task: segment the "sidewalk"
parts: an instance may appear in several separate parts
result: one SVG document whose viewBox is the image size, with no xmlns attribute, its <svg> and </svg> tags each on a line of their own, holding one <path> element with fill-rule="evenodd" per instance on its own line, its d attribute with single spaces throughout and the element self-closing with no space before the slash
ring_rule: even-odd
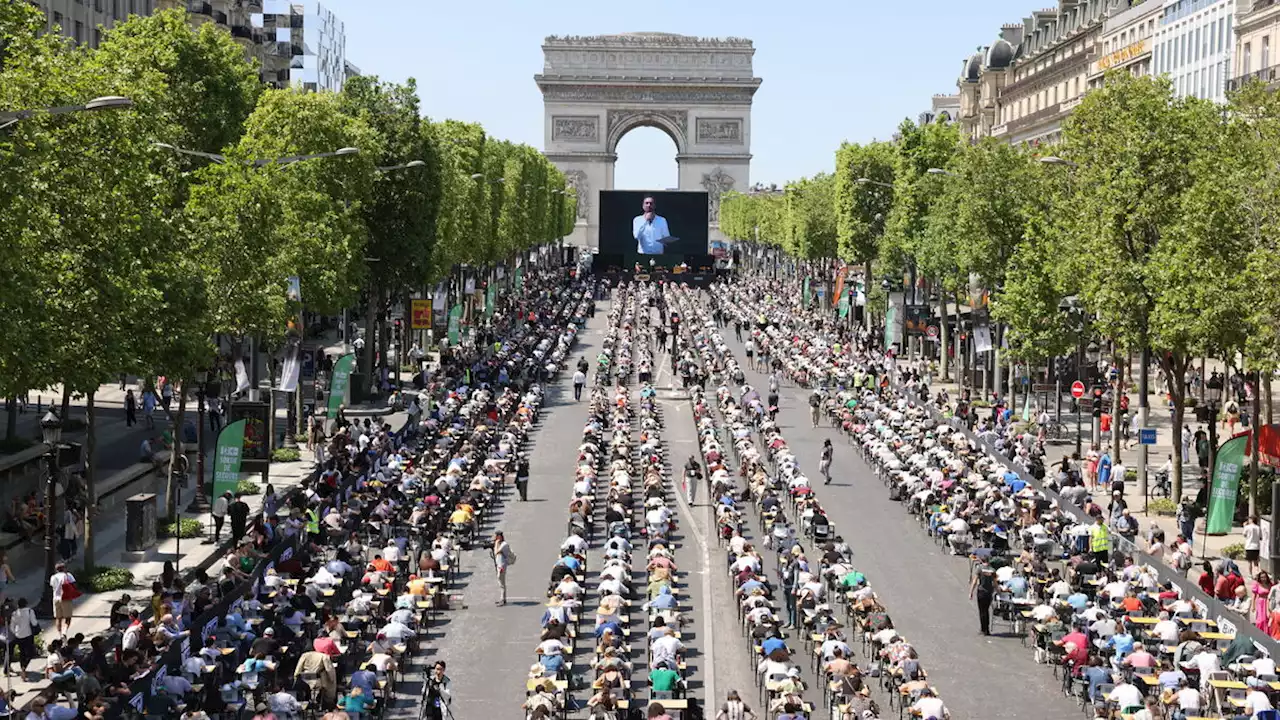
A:
<svg viewBox="0 0 1280 720">
<path fill-rule="evenodd" d="M 221 572 L 222 546 L 203 543 L 203 538 L 159 540 L 144 562 L 124 562 L 126 524 L 124 514 L 118 514 L 113 518 L 101 518 L 95 529 L 95 559 L 98 565 L 124 568 L 134 573 L 133 589 L 99 594 L 86 594 L 75 600 L 71 634 L 82 633 L 88 638 L 108 631 L 110 607 L 122 594 L 130 594 L 133 606 L 141 609 L 149 604 L 151 583 L 160 577 L 165 562 L 173 560 L 180 574 L 199 566 L 206 567 L 211 578 Z M 314 465 L 309 457 L 297 462 L 271 464 L 271 482 L 278 495 L 283 495 L 311 474 Z M 46 682 L 43 677 L 45 658 L 39 656 L 28 667 L 28 677 L 6 678 L 6 689 L 11 688 L 18 693 L 17 706 L 22 708 Z M 25 597 L 34 607 L 42 595 L 46 578 L 42 569 L 39 573 L 24 573 L 6 589 L 9 597 Z M 263 495 L 245 497 L 253 517 L 261 511 Z M 58 637 L 53 630 L 51 620 L 41 620 L 46 627 L 40 638 L 45 644 Z M 182 518 L 195 518 L 211 529 L 212 525 L 209 513 L 195 515 L 180 512 Z M 76 573 L 82 554 L 70 561 L 72 575 Z M 180 509 L 193 497 L 186 491 Z M 27 682 L 37 674 L 41 675 L 38 683 Z M 86 590 L 82 581 L 79 586 Z"/>
</svg>

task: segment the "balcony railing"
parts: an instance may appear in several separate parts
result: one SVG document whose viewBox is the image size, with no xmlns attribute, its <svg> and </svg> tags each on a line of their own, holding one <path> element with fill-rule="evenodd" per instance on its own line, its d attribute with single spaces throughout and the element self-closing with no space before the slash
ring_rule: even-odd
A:
<svg viewBox="0 0 1280 720">
<path fill-rule="evenodd" d="M 1250 81 L 1255 79 L 1268 84 L 1276 82 L 1280 77 L 1280 65 L 1274 65 L 1245 75 L 1230 79 L 1227 84 L 1228 91 L 1234 91 L 1239 89 Z"/>
</svg>

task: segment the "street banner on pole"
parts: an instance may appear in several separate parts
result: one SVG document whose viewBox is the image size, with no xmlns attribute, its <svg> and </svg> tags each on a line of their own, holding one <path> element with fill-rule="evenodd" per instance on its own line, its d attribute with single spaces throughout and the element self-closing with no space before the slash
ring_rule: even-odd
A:
<svg viewBox="0 0 1280 720">
<path fill-rule="evenodd" d="M 460 326 L 463 309 L 460 304 L 456 304 L 450 309 L 448 325 L 448 339 L 451 346 L 456 347 L 460 341 Z"/>
<path fill-rule="evenodd" d="M 356 357 L 354 353 L 343 356 L 336 361 L 331 375 L 328 399 L 327 418 L 331 420 L 335 419 L 340 405 L 344 404 Z"/>
<path fill-rule="evenodd" d="M 845 303 L 845 298 L 844 290 L 849 267 L 847 266 L 842 266 L 837 273 L 833 293 L 833 298 L 839 303 Z"/>
<path fill-rule="evenodd" d="M 523 266 L 521 266 L 516 268 L 515 273 L 515 287 L 522 290 L 524 281 L 524 270 Z"/>
<path fill-rule="evenodd" d="M 246 421 L 240 420 L 224 426 L 217 438 L 213 475 L 213 499 L 228 491 L 234 492 L 240 480 L 241 465 Z"/>
<path fill-rule="evenodd" d="M 431 329 L 432 323 L 432 308 L 433 304 L 431 299 L 411 299 L 411 329 L 416 330 L 426 330 Z"/>
<path fill-rule="evenodd" d="M 1242 435 L 1226 441 L 1218 448 L 1215 458 L 1206 521 L 1206 534 L 1219 535 L 1229 533 L 1233 523 L 1240 481 L 1244 465 L 1245 452 L 1249 435 Z"/>
<path fill-rule="evenodd" d="M 487 318 L 492 318 L 495 309 L 496 299 L 496 292 L 497 288 L 495 284 L 491 283 L 487 289 L 485 301 L 485 314 Z"/>
<path fill-rule="evenodd" d="M 805 307 L 808 307 L 810 302 L 810 279 L 806 277 L 803 283 L 802 302 Z"/>
<path fill-rule="evenodd" d="M 281 376 L 280 383 L 277 389 L 281 392 L 292 393 L 297 389 L 301 368 L 300 346 L 294 344 L 288 350 L 281 366 Z"/>
</svg>

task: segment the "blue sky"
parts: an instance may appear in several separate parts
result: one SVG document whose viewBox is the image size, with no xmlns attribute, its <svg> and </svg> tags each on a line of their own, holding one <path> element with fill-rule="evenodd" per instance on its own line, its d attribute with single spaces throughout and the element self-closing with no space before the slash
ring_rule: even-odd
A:
<svg viewBox="0 0 1280 720">
<path fill-rule="evenodd" d="M 345 22 L 348 58 L 365 72 L 395 81 L 416 77 L 425 112 L 434 119 L 449 118 L 480 122 L 489 133 L 542 149 L 544 134 L 541 95 L 532 78 L 542 67 L 541 42 L 546 35 L 584 35 L 647 31 L 750 38 L 755 42 L 754 71 L 763 81 L 752 108 L 752 182 L 778 183 L 832 169 L 835 150 L 843 139 L 858 142 L 889 137 L 903 117 L 917 118 L 935 93 L 953 93 L 963 58 L 995 39 L 1001 24 L 1019 21 L 1033 10 L 1056 4 L 1050 0 L 926 0 L 760 1 L 652 0 L 640 4 L 609 0 L 478 0 L 440 3 L 423 0 L 321 0 Z M 674 187 L 676 180 L 675 146 L 661 131 L 641 127 L 620 142 L 616 179 L 618 188 Z"/>
</svg>

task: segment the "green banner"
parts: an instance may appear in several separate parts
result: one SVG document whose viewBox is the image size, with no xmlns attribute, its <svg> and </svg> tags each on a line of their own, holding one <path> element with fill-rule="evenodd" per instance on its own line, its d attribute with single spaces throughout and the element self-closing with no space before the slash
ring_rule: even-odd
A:
<svg viewBox="0 0 1280 720">
<path fill-rule="evenodd" d="M 851 301 L 850 297 L 852 293 L 852 289 L 848 289 L 839 299 L 838 307 L 839 311 L 839 318 L 847 318 L 851 309 Z"/>
<path fill-rule="evenodd" d="M 345 401 L 356 358 L 354 354 L 347 354 L 336 361 L 331 375 L 328 402 L 327 417 L 330 421 L 335 419 L 339 408 Z"/>
<path fill-rule="evenodd" d="M 811 293 L 810 288 L 810 279 L 806 277 L 803 283 L 802 301 L 804 306 L 808 307 L 810 303 L 810 297 Z"/>
<path fill-rule="evenodd" d="M 1244 435 L 1227 440 L 1218 448 L 1215 458 L 1206 521 L 1206 534 L 1219 535 L 1229 533 L 1232 528 L 1241 478 L 1244 466 L 1245 451 L 1249 436 Z"/>
<path fill-rule="evenodd" d="M 496 302 L 496 285 L 491 283 L 488 288 L 486 293 L 485 310 L 486 317 L 491 318 L 494 313 Z"/>
<path fill-rule="evenodd" d="M 523 266 L 516 268 L 515 273 L 515 287 L 518 289 L 522 289 L 524 280 L 524 270 Z"/>
<path fill-rule="evenodd" d="M 212 497 L 216 498 L 229 491 L 234 493 L 240 480 L 246 422 L 242 419 L 225 426 L 218 435 L 214 460 Z"/>
<path fill-rule="evenodd" d="M 450 310 L 448 328 L 448 338 L 450 345 L 456 347 L 460 342 L 460 326 L 463 309 L 461 305 L 455 304 Z"/>
</svg>

